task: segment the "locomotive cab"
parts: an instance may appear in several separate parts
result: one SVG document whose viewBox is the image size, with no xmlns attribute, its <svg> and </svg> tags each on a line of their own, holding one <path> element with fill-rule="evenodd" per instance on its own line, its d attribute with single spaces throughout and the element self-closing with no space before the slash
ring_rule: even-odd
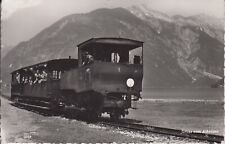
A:
<svg viewBox="0 0 225 144">
<path fill-rule="evenodd" d="M 142 90 L 143 66 L 143 42 L 129 39 L 119 38 L 92 38 L 78 45 L 78 68 L 65 72 L 62 76 L 60 88 L 69 95 L 64 97 L 71 97 L 70 101 L 74 101 L 79 108 L 85 109 L 91 113 L 96 113 L 99 115 L 106 112 L 112 117 L 115 118 L 128 114 L 128 109 L 132 107 L 132 100 L 138 100 L 140 97 L 140 93 Z"/>
<path fill-rule="evenodd" d="M 85 67 L 90 70 L 91 88 L 93 91 L 98 92 L 105 96 L 103 104 L 103 112 L 107 112 L 113 117 L 119 117 L 117 116 L 128 114 L 128 109 L 132 107 L 132 100 L 138 100 L 140 97 L 140 93 L 142 89 L 143 65 L 143 42 L 128 39 L 120 38 L 94 38 L 78 45 L 79 63 L 79 67 Z"/>
</svg>

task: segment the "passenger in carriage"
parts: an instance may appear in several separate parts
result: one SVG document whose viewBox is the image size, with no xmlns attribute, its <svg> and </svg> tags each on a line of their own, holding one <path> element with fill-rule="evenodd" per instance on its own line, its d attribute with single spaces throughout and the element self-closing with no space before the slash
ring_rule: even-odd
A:
<svg viewBox="0 0 225 144">
<path fill-rule="evenodd" d="M 120 57 L 119 53 L 115 53 L 117 52 L 113 53 L 112 54 L 112 62 L 115 63 L 120 63 Z"/>
<path fill-rule="evenodd" d="M 83 64 L 84 65 L 92 63 L 94 60 L 93 56 L 87 52 L 85 52 L 85 54 Z"/>
<path fill-rule="evenodd" d="M 17 83 L 20 83 L 20 75 L 17 71 L 16 76 Z"/>
<path fill-rule="evenodd" d="M 34 80 L 35 79 L 33 83 L 38 83 L 36 82 L 40 83 L 44 81 L 47 81 L 47 72 L 46 74 L 45 70 L 44 70 L 40 72 L 39 70 L 37 70 L 34 75 L 35 76 Z"/>
<path fill-rule="evenodd" d="M 40 79 L 39 83 L 44 82 L 42 81 L 47 81 L 47 73 L 45 71 L 44 69 L 40 75 Z"/>
</svg>

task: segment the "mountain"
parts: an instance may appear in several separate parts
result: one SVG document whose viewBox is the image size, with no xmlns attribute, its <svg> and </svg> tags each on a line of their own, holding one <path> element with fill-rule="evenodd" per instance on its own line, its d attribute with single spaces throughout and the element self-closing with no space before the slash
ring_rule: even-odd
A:
<svg viewBox="0 0 225 144">
<path fill-rule="evenodd" d="M 223 73 L 223 45 L 221 42 L 204 31 L 195 26 L 188 24 L 179 24 L 172 18 L 155 11 L 148 15 L 137 15 L 137 11 L 131 11 L 131 9 L 116 8 L 114 9 L 100 9 L 84 14 L 74 14 L 64 17 L 43 30 L 28 41 L 20 43 L 3 58 L 2 69 L 2 74 L 4 82 L 9 82 L 10 72 L 21 67 L 52 59 L 61 58 L 65 58 L 71 56 L 75 58 L 77 57 L 77 52 L 75 48 L 77 44 L 93 37 L 122 37 L 144 41 L 144 88 L 161 87 L 191 87 L 189 86 L 199 87 L 210 86 L 211 81 L 204 76 L 204 71 L 211 72 L 220 75 Z"/>
<path fill-rule="evenodd" d="M 1 60 L 4 56 L 5 57 L 6 54 L 14 48 L 14 46 L 6 45 L 2 45 L 1 48 Z"/>
<path fill-rule="evenodd" d="M 210 16 L 203 14 L 198 14 L 200 15 L 188 16 L 190 17 L 175 16 L 173 17 L 176 22 L 179 23 L 186 24 L 184 23 L 194 26 L 199 27 L 199 29 L 200 29 L 206 33 L 211 37 L 215 38 L 216 39 L 222 43 L 223 43 L 224 39 L 223 38 L 223 20 L 215 17 Z"/>
<path fill-rule="evenodd" d="M 180 66 L 192 79 L 192 83 L 199 83 L 195 80 L 205 79 L 209 78 L 207 74 L 208 73 L 222 77 L 223 75 L 223 61 L 224 63 L 223 54 L 223 21 L 220 19 L 208 16 L 203 14 L 187 17 L 180 16 L 176 16 L 170 17 L 165 14 L 152 10 L 143 6 L 133 6 L 128 9 L 135 15 L 150 24 L 150 25 L 161 38 L 163 43 L 173 49 L 177 57 L 177 61 Z"/>
<path fill-rule="evenodd" d="M 176 15 L 171 17 L 161 12 L 153 10 L 148 7 L 144 5 L 140 5 L 138 6 L 134 6 L 127 8 L 131 11 L 130 12 L 137 16 L 143 20 L 147 21 L 153 26 L 158 29 L 161 29 L 161 25 L 160 25 L 159 21 L 164 21 L 172 23 L 176 23 L 178 25 L 183 26 L 187 25 L 186 26 L 190 25 L 191 26 L 198 27 L 205 32 L 210 36 L 217 39 L 218 40 L 222 43 L 223 43 L 223 27 L 224 29 L 223 23 L 223 19 L 218 18 L 204 14 L 200 14 L 187 17 L 182 16 L 180 15 Z"/>
</svg>

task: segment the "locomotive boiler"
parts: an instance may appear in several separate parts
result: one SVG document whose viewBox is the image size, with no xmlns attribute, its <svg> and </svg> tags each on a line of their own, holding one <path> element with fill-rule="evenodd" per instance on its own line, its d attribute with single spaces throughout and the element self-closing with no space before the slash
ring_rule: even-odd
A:
<svg viewBox="0 0 225 144">
<path fill-rule="evenodd" d="M 128 114 L 128 109 L 132 108 L 132 101 L 136 101 L 141 98 L 140 94 L 142 90 L 143 68 L 143 42 L 124 38 L 93 38 L 77 45 L 78 51 L 78 59 L 57 59 L 22 68 L 12 72 L 11 98 L 17 102 L 30 104 L 52 109 L 57 111 L 62 110 L 67 112 L 71 115 L 84 115 L 91 119 L 97 118 L 103 113 L 109 114 L 112 119 L 117 119 Z"/>
</svg>

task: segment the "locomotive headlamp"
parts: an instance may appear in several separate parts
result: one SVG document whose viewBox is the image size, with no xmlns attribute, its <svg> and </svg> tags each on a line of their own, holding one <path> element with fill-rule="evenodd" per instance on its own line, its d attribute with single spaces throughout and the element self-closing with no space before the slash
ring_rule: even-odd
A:
<svg viewBox="0 0 225 144">
<path fill-rule="evenodd" d="M 128 78 L 126 82 L 127 86 L 131 88 L 132 87 L 134 86 L 134 80 L 132 78 Z"/>
</svg>

